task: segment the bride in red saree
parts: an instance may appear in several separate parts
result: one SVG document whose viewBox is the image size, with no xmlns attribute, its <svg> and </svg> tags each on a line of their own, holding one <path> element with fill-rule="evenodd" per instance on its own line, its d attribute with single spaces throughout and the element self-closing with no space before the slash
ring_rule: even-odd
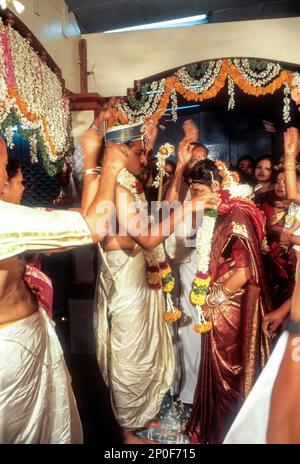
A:
<svg viewBox="0 0 300 464">
<path fill-rule="evenodd" d="M 213 235 L 210 259 L 210 270 L 211 284 L 204 308 L 205 313 L 212 326 L 211 330 L 201 336 L 202 346 L 200 367 L 191 415 L 186 430 L 192 443 L 221 443 L 247 395 L 269 356 L 269 343 L 261 329 L 263 316 L 272 309 L 259 249 L 264 236 L 264 214 L 248 199 L 230 196 L 230 192 L 221 188 L 225 185 L 216 161 L 206 160 L 197 164 L 190 173 L 191 191 L 192 197 L 205 191 L 220 192 L 222 201 L 218 209 L 218 214 Z"/>
</svg>

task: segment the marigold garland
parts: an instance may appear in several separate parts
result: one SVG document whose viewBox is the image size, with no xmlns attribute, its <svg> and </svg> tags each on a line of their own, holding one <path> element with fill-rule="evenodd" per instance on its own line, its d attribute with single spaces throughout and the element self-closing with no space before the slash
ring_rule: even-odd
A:
<svg viewBox="0 0 300 464">
<path fill-rule="evenodd" d="M 185 98 L 186 100 L 199 102 L 216 97 L 219 92 L 225 85 L 228 78 L 232 79 L 233 83 L 246 93 L 250 95 L 258 97 L 274 93 L 285 85 L 292 86 L 293 95 L 296 95 L 296 85 L 293 83 L 298 74 L 285 70 L 281 70 L 280 74 L 274 78 L 271 82 L 267 83 L 267 81 L 274 77 L 278 72 L 276 67 L 276 73 L 270 75 L 266 78 L 256 82 L 254 78 L 255 73 L 252 73 L 252 77 L 247 78 L 238 67 L 231 59 L 223 59 L 220 71 L 212 82 L 206 83 L 205 89 L 201 92 L 197 88 L 197 92 L 183 83 L 178 76 L 181 73 L 177 71 L 175 75 L 166 78 L 159 82 L 164 83 L 164 90 L 161 95 L 159 103 L 151 112 L 151 108 L 146 115 L 150 116 L 157 122 L 166 111 L 170 101 L 172 93 L 174 90 Z M 124 124 L 128 123 L 129 119 L 121 105 L 119 109 L 114 111 L 114 118 Z M 297 96 L 294 98 L 296 103 L 300 103 L 299 96 L 299 88 Z M 235 61 L 247 62 L 249 67 L 248 59 Z M 259 85 L 259 83 L 266 83 L 266 85 Z M 132 117 L 130 122 L 135 122 Z M 141 119 L 141 115 L 139 112 L 139 119 Z M 251 85 L 252 81 L 255 85 Z"/>
</svg>

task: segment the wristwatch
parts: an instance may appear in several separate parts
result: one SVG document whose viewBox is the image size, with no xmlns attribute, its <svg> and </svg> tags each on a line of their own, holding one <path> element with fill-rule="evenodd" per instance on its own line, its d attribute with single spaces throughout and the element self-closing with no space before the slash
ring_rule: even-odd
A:
<svg viewBox="0 0 300 464">
<path fill-rule="evenodd" d="M 289 334 L 294 335 L 300 335 L 300 321 L 297 321 L 293 320 L 290 316 L 288 317 L 287 317 L 283 324 L 283 330 L 285 330 L 289 332 Z"/>
</svg>

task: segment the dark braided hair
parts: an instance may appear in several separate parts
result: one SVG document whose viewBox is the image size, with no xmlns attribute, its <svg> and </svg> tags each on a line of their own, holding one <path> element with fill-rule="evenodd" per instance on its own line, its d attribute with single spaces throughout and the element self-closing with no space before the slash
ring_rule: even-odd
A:
<svg viewBox="0 0 300 464">
<path fill-rule="evenodd" d="M 223 180 L 222 176 L 220 174 L 219 170 L 213 161 L 208 159 L 200 161 L 193 167 L 189 173 L 189 182 L 194 183 L 199 183 L 211 187 L 213 181 L 217 181 L 221 184 Z"/>
</svg>

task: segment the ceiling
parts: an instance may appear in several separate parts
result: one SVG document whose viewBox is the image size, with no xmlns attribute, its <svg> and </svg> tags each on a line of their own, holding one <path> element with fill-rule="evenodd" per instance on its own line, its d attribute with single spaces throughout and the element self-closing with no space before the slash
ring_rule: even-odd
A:
<svg viewBox="0 0 300 464">
<path fill-rule="evenodd" d="M 300 16 L 300 0 L 267 0 L 263 1 L 259 0 L 65 0 L 70 9 L 76 16 L 81 33 L 92 33 L 161 21 L 180 18 L 204 13 L 209 15 L 209 22 L 216 23 L 221 22 L 279 18 Z"/>
</svg>

